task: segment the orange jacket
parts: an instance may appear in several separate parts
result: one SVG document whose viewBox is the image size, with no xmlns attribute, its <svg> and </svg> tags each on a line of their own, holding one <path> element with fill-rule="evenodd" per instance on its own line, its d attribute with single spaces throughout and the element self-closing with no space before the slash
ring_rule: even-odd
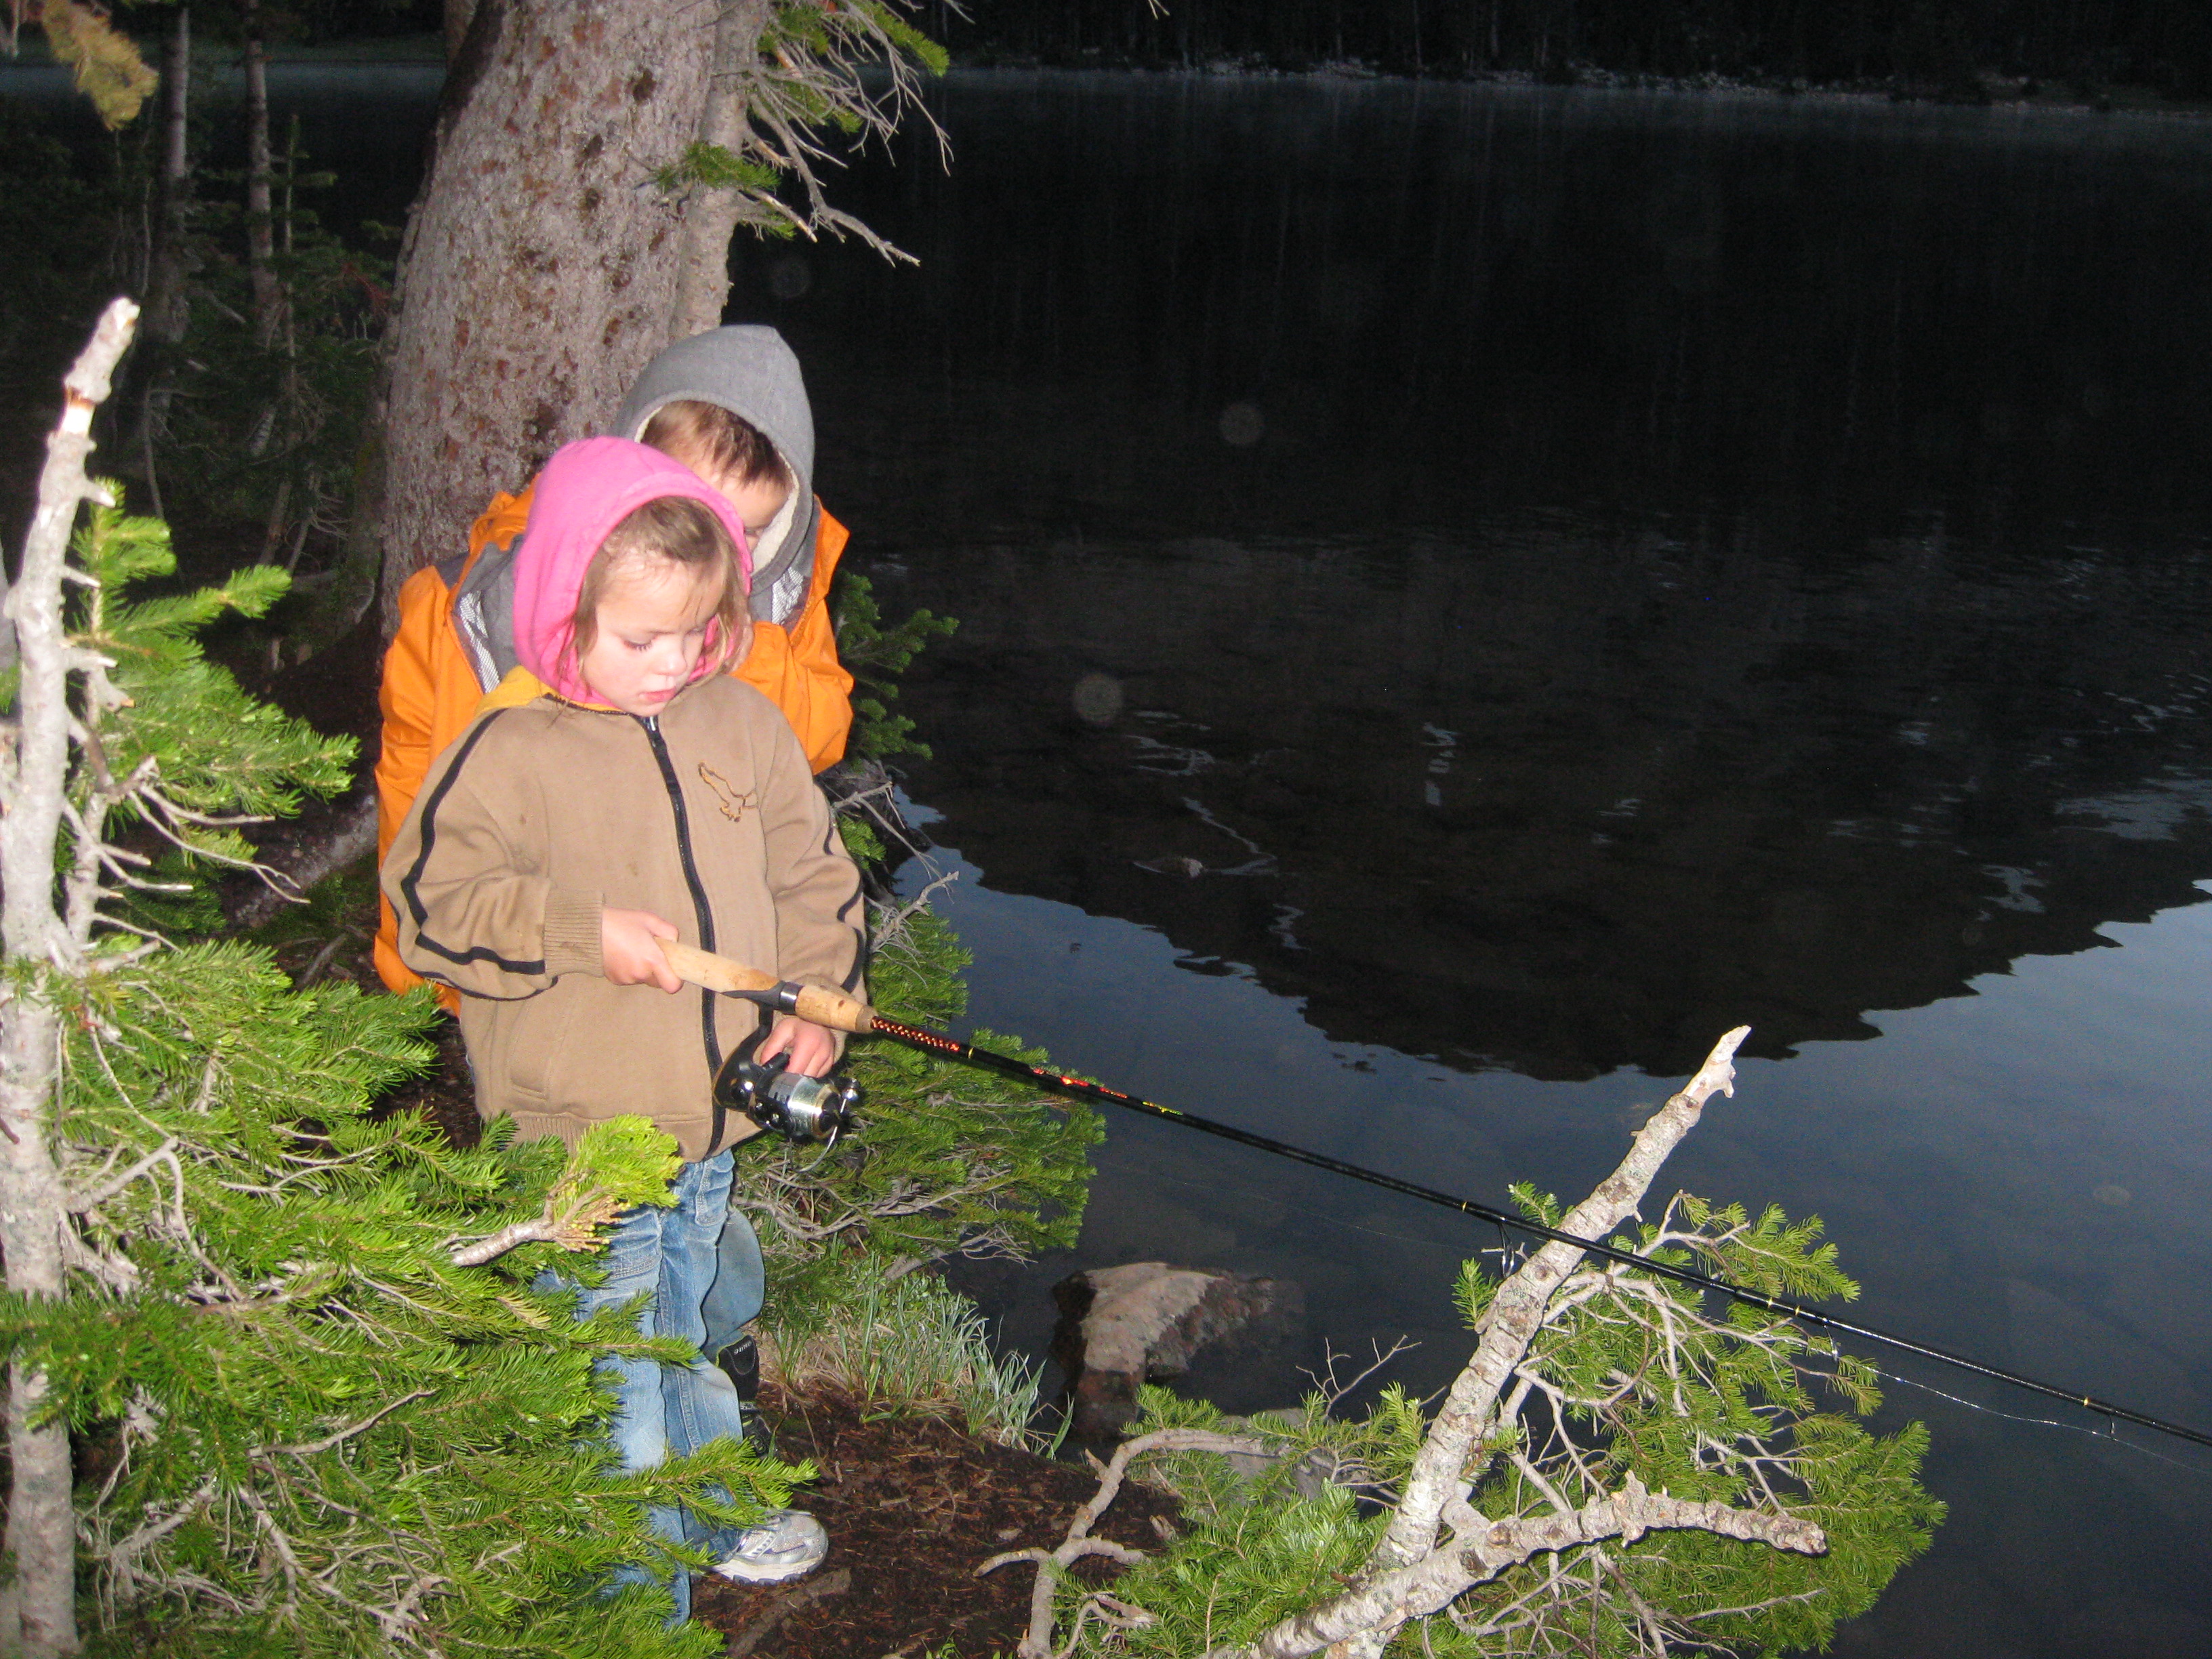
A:
<svg viewBox="0 0 2212 1659">
<path fill-rule="evenodd" d="M 379 697 L 382 718 L 381 750 L 374 772 L 378 801 L 378 856 L 380 866 L 434 760 L 468 727 L 485 692 L 452 623 L 451 608 L 462 578 L 487 546 L 506 545 L 526 524 L 531 490 L 498 495 L 471 528 L 468 556 L 449 582 L 435 564 L 418 569 L 400 588 L 398 626 L 386 654 Z M 852 678 L 839 664 L 828 605 L 829 590 L 849 532 L 824 510 L 820 514 L 811 581 L 799 613 L 787 628 L 755 619 L 747 655 L 732 673 L 769 698 L 790 721 L 815 772 L 842 759 L 850 726 Z M 380 977 L 396 994 L 423 982 L 399 959 L 396 918 L 388 902 L 382 902 L 374 955 Z M 440 987 L 440 998 L 451 1009 L 459 1002 L 450 988 Z"/>
</svg>

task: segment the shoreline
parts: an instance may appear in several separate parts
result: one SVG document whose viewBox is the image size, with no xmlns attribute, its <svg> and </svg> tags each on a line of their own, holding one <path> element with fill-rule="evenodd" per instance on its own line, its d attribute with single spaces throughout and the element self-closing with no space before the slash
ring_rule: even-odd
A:
<svg viewBox="0 0 2212 1659">
<path fill-rule="evenodd" d="M 1551 71 L 1516 69 L 1407 70 L 1358 58 L 1280 64 L 1255 52 L 1181 64 L 1086 52 L 1072 58 L 1001 52 L 987 46 L 954 52 L 951 73 L 1093 74 L 1202 80 L 1501 88 L 1529 92 L 1610 91 L 1668 94 L 1687 98 L 1720 95 L 1830 105 L 1911 105 L 2002 112 L 2149 116 L 2188 119 L 2212 118 L 2212 100 L 2171 100 L 2146 87 L 2117 84 L 2094 88 L 1979 70 L 1958 84 L 1887 78 L 1863 82 L 1831 82 L 1712 72 L 1687 76 L 1622 70 L 1577 61 Z M 443 68 L 442 41 L 436 36 L 401 36 L 320 46 L 276 46 L 269 54 L 271 70 L 311 68 L 420 72 Z M 20 55 L 0 63 L 0 90 L 12 82 L 54 80 L 58 92 L 70 72 L 48 57 L 42 38 L 26 34 Z M 158 55 L 159 42 L 141 40 L 141 52 Z"/>
</svg>

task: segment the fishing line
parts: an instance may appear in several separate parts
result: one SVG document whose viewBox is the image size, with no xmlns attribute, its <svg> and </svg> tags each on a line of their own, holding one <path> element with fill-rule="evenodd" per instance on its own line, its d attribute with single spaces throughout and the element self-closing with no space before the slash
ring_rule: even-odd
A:
<svg viewBox="0 0 2212 1659">
<path fill-rule="evenodd" d="M 2113 1425 L 2098 1428 L 2057 1419 L 2027 1417 L 1972 1401 L 1903 1374 L 1889 1371 L 1863 1360 L 1869 1372 L 1882 1381 L 1917 1389 L 1966 1409 L 2019 1425 L 2048 1427 L 2074 1433 L 2135 1453 L 2203 1478 L 2212 1470 L 2165 1455 L 2149 1447 L 2121 1438 Z M 1305 1220 L 1417 1248 L 1451 1250 L 1455 1248 L 1443 1241 L 1400 1234 L 1322 1212 L 1308 1212 Z M 1194 1188 L 1216 1195 L 1264 1200 L 1274 1196 L 1258 1189 L 1184 1177 L 1154 1170 L 1147 1175 L 1152 1182 Z M 1526 1253 L 1510 1243 L 1504 1226 L 1498 1227 L 1498 1245 L 1479 1252 L 1484 1255 L 1496 1255 L 1501 1261 L 1501 1277 L 1510 1273 Z"/>
<path fill-rule="evenodd" d="M 1929 1384 L 1863 1363 L 1876 1377 L 1927 1393 L 1964 1408 L 2017 1424 L 2052 1428 L 2070 1432 L 2138 1454 L 2202 1478 L 2209 1473 L 2204 1466 L 2191 1464 L 2119 1437 L 2115 1425 L 2101 1429 L 2057 1419 L 2036 1419 L 2009 1413 L 1959 1396 Z"/>
<path fill-rule="evenodd" d="M 663 952 L 680 975 L 698 984 L 837 1030 L 884 1036 L 915 1049 L 1007 1076 L 1072 1098 L 1101 1101 L 1492 1223 L 1498 1225 L 1819 1328 L 1948 1366 L 2210 1449 L 2212 1434 L 1842 1318 L 1602 1241 L 1578 1237 L 1490 1206 L 1134 1096 L 1094 1082 L 973 1046 L 942 1033 L 897 1021 L 839 992 L 789 982 L 674 941 L 662 941 Z"/>
<path fill-rule="evenodd" d="M 2022 1425 L 2047 1427 L 2070 1432 L 2142 1455 L 2200 1477 L 2212 1473 L 2203 1466 L 2190 1463 L 2121 1437 L 2113 1425 L 2100 1429 L 2057 1419 L 2027 1417 L 1976 1402 L 1900 1373 L 1889 1371 L 1862 1359 L 1869 1372 L 1884 1382 L 1914 1389 L 1967 1410 Z M 1322 1212 L 1308 1212 L 1308 1221 L 1421 1249 L 1453 1249 L 1447 1243 L 1396 1233 Z M 1147 1176 L 1152 1182 L 1194 1188 L 1216 1195 L 1263 1200 L 1273 1196 L 1254 1188 L 1195 1180 L 1153 1170 Z M 1502 1277 L 1510 1273 L 1526 1253 L 1511 1244 L 1503 1225 L 1498 1228 L 1498 1244 L 1478 1254 L 1500 1257 Z"/>
</svg>

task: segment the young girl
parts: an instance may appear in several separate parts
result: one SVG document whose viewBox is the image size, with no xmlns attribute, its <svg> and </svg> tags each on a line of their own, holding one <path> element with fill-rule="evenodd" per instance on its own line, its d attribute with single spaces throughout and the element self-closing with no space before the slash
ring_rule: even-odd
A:
<svg viewBox="0 0 2212 1659">
<path fill-rule="evenodd" d="M 583 1293 L 580 1313 L 651 1291 L 645 1330 L 698 1340 L 731 1180 L 731 1145 L 757 1128 L 714 1103 L 712 1082 L 725 1056 L 751 1034 L 761 1015 L 751 1005 L 681 986 L 658 942 L 678 938 L 796 981 L 858 989 L 863 944 L 860 884 L 791 726 L 761 694 L 720 672 L 746 648 L 749 565 L 744 527 L 727 501 L 678 461 L 629 441 L 594 438 L 559 451 L 539 479 L 516 569 L 514 624 L 519 666 L 430 771 L 381 869 L 409 966 L 461 992 L 460 1018 L 483 1117 L 512 1116 L 521 1138 L 556 1134 L 572 1145 L 593 1121 L 645 1115 L 680 1143 L 674 1208 L 641 1206 L 623 1216 L 608 1248 L 606 1283 Z M 641 1468 L 743 1427 L 730 1379 L 703 1361 L 678 1372 L 648 1362 L 611 1362 L 619 1395 L 615 1434 L 625 1468 Z M 787 1510 L 742 1534 L 692 1534 L 722 1558 L 718 1571 L 751 1583 L 798 1576 L 821 1560 L 827 1541 L 811 1518 Z M 788 1052 L 793 1071 L 819 1076 L 836 1056 L 835 1034 L 785 1014 L 771 1025 L 762 1057 Z M 683 1517 L 655 1514 L 664 1536 L 684 1536 Z M 678 1577 L 678 1618 L 688 1613 L 688 1585 Z"/>
</svg>

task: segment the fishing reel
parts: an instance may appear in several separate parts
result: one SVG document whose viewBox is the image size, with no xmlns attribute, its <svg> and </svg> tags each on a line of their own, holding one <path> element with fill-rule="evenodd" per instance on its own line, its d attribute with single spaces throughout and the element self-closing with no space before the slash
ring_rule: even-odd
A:
<svg viewBox="0 0 2212 1659">
<path fill-rule="evenodd" d="M 854 1127 L 855 1111 L 864 1098 L 863 1089 L 850 1078 L 835 1073 L 817 1079 L 793 1073 L 787 1070 L 788 1055 L 781 1053 L 764 1063 L 755 1057 L 769 1028 L 763 1024 L 726 1058 L 714 1083 L 714 1102 L 726 1109 L 741 1111 L 766 1129 L 793 1143 L 832 1143 Z"/>
</svg>

